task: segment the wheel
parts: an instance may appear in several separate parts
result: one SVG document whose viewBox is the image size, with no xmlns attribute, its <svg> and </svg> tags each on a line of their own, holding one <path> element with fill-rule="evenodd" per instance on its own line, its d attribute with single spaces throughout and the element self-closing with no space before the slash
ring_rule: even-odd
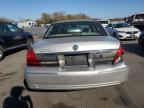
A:
<svg viewBox="0 0 144 108">
<path fill-rule="evenodd" d="M 3 46 L 0 46 L 0 62 L 4 57 L 4 50 Z"/>
<path fill-rule="evenodd" d="M 141 37 L 139 40 L 139 44 L 140 48 L 144 50 L 144 39 Z"/>
<path fill-rule="evenodd" d="M 28 38 L 27 41 L 27 48 L 30 48 L 33 44 L 33 39 L 32 38 Z"/>
</svg>

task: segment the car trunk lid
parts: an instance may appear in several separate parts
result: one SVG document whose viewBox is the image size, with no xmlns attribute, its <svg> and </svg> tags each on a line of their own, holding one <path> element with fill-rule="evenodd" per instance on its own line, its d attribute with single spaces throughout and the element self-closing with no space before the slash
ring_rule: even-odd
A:
<svg viewBox="0 0 144 108">
<path fill-rule="evenodd" d="M 111 65 L 112 62 L 114 58 L 116 52 L 120 45 L 119 41 L 116 40 L 109 36 L 100 36 L 96 37 L 92 36 L 93 37 L 75 37 L 54 39 L 47 39 L 42 40 L 34 45 L 34 50 L 38 58 L 43 66 L 51 66 L 65 68 L 63 67 L 73 66 L 77 66 L 82 65 L 86 66 L 93 67 L 100 65 Z"/>
</svg>

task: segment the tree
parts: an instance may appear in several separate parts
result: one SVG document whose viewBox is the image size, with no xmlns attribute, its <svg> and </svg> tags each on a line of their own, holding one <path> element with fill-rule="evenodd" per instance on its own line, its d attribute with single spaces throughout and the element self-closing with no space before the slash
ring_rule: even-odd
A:
<svg viewBox="0 0 144 108">
<path fill-rule="evenodd" d="M 64 12 L 60 11 L 61 12 L 54 12 L 52 15 L 53 20 L 54 22 L 57 21 L 61 21 L 66 20 L 66 16 Z"/>
<path fill-rule="evenodd" d="M 41 21 L 45 24 L 49 23 L 50 19 L 50 15 L 47 13 L 42 13 L 42 16 Z"/>
<path fill-rule="evenodd" d="M 39 24 L 43 24 L 52 23 L 58 21 L 70 20 L 77 19 L 89 19 L 91 18 L 87 15 L 83 13 L 75 14 L 76 15 L 72 14 L 65 14 L 65 12 L 61 11 L 57 12 L 52 13 L 54 14 L 42 13 L 42 14 L 41 18 L 37 20 L 36 21 L 39 26 Z"/>
<path fill-rule="evenodd" d="M 12 23 L 16 21 L 3 17 L 0 17 L 0 21 L 5 22 L 11 22 Z"/>
</svg>

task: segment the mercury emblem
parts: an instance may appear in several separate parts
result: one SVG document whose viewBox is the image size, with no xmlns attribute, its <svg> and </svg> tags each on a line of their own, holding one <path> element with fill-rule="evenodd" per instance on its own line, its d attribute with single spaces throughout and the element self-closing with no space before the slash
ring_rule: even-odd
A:
<svg viewBox="0 0 144 108">
<path fill-rule="evenodd" d="M 73 45 L 73 49 L 74 51 L 78 50 L 78 45 Z"/>
</svg>

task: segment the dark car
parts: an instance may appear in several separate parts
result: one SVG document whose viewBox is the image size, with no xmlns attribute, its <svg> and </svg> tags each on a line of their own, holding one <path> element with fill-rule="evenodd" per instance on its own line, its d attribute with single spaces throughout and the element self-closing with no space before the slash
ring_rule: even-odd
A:
<svg viewBox="0 0 144 108">
<path fill-rule="evenodd" d="M 31 33 L 27 32 L 26 32 L 23 30 L 19 28 L 15 25 L 11 23 L 5 22 L 1 22 L 0 20 L 0 59 L 1 61 L 4 57 L 4 53 L 9 50 L 17 48 L 27 46 L 25 47 L 30 47 L 32 45 L 33 41 L 33 37 Z"/>
<path fill-rule="evenodd" d="M 125 19 L 126 21 L 127 22 L 133 26 L 134 26 L 139 29 L 139 30 L 144 31 L 144 13 L 137 13 L 133 15 L 128 17 Z"/>
<path fill-rule="evenodd" d="M 139 44 L 140 48 L 144 50 L 144 31 L 143 31 L 140 36 L 138 43 L 139 41 Z"/>
</svg>

